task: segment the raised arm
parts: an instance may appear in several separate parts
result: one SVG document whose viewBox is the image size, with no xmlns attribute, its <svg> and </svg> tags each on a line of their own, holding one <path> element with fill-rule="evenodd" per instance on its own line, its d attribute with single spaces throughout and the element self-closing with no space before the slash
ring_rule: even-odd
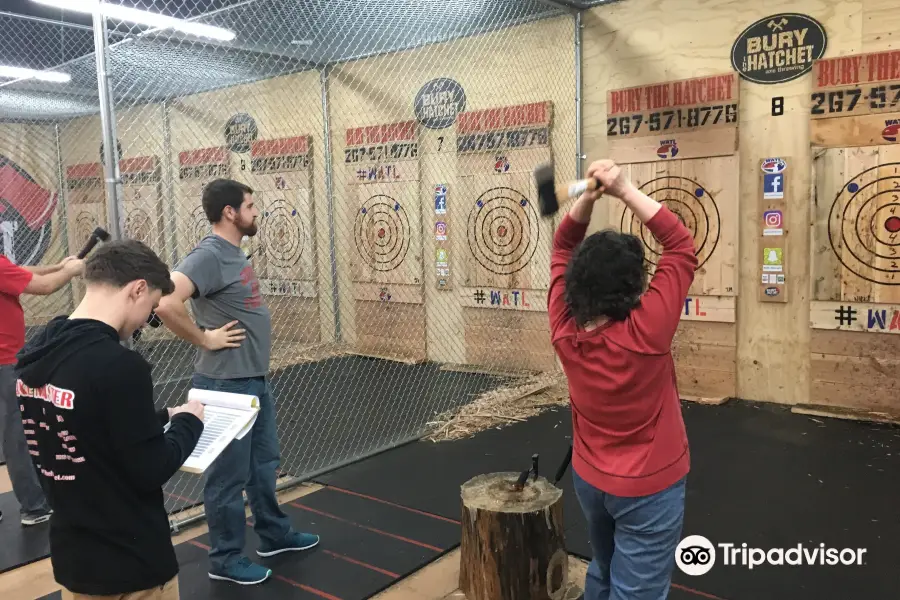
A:
<svg viewBox="0 0 900 600">
<path fill-rule="evenodd" d="M 693 281 L 698 263 L 691 233 L 672 211 L 655 200 L 639 191 L 621 172 L 610 170 L 604 175 L 598 175 L 601 181 L 612 177 L 616 180 L 608 184 L 609 193 L 618 196 L 663 246 L 663 251 L 647 291 L 642 295 L 640 304 L 632 313 L 632 321 L 636 331 L 654 351 L 664 352 L 668 350 L 678 326 L 689 289 Z"/>
<path fill-rule="evenodd" d="M 574 321 L 571 317 L 565 300 L 565 273 L 574 251 L 584 238 L 591 216 L 594 204 L 601 194 L 599 191 L 588 191 L 576 200 L 564 217 L 554 236 L 551 260 L 550 287 L 548 295 L 548 311 L 550 320 L 551 340 L 557 336 L 574 330 Z"/>
<path fill-rule="evenodd" d="M 52 267 L 21 267 L 14 264 L 4 256 L 0 255 L 0 292 L 15 296 L 19 296 L 23 294 L 40 295 L 49 295 L 59 290 L 76 276 L 82 274 L 84 267 L 83 261 L 76 259 L 69 259 Z"/>
</svg>

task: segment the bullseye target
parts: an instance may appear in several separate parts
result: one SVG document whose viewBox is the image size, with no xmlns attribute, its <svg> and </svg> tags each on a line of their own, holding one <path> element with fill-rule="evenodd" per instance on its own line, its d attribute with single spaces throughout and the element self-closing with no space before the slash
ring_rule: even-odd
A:
<svg viewBox="0 0 900 600">
<path fill-rule="evenodd" d="M 842 265 L 857 276 L 869 282 L 884 285 L 900 285 L 900 163 L 894 162 L 874 167 L 861 172 L 843 186 L 836 196 L 829 213 L 828 232 L 831 248 Z"/>
<path fill-rule="evenodd" d="M 639 187 L 641 191 L 670 209 L 690 231 L 694 240 L 695 253 L 698 259 L 698 268 L 702 267 L 711 257 L 719 242 L 721 228 L 720 213 L 714 197 L 703 185 L 691 179 L 679 176 L 664 176 L 649 181 Z M 661 256 L 662 250 L 660 244 L 646 227 L 630 210 L 625 210 L 621 220 L 621 231 L 639 236 L 645 247 L 645 260 L 655 266 Z"/>
<path fill-rule="evenodd" d="M 97 218 L 93 213 L 86 211 L 82 211 L 77 214 L 75 221 L 75 232 L 77 243 L 85 244 L 99 224 Z"/>
<path fill-rule="evenodd" d="M 497 187 L 487 191 L 476 200 L 469 213 L 467 230 L 469 247 L 474 257 L 483 268 L 497 275 L 509 275 L 520 271 L 529 263 L 537 248 L 540 237 L 540 219 L 534 203 L 521 193 L 512 188 Z"/>
<path fill-rule="evenodd" d="M 125 220 L 125 232 L 127 237 L 133 239 L 137 240 L 151 247 L 152 247 L 152 223 L 149 214 L 144 210 L 140 208 L 133 208 L 128 210 Z"/>
<path fill-rule="evenodd" d="M 387 195 L 376 195 L 369 198 L 358 210 L 355 221 L 355 238 L 358 252 L 368 266 L 375 270 L 385 272 L 397 269 L 403 262 L 409 249 L 410 223 L 406 211 L 399 202 Z"/>
<path fill-rule="evenodd" d="M 300 262 L 308 235 L 307 229 L 297 209 L 291 207 L 282 199 L 278 199 L 265 207 L 260 224 L 260 232 L 267 259 L 273 265 L 280 268 L 290 268 L 295 266 Z"/>
</svg>

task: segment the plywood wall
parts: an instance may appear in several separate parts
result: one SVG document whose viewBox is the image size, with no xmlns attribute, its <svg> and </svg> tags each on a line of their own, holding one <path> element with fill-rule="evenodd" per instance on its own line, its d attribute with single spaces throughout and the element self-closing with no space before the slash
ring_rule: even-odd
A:
<svg viewBox="0 0 900 600">
<path fill-rule="evenodd" d="M 457 154 L 457 123 L 443 129 L 421 128 L 418 140 L 421 256 L 407 256 L 421 262 L 423 304 L 403 303 L 404 294 L 389 293 L 395 306 L 369 306 L 357 313 L 357 302 L 351 294 L 350 263 L 360 258 L 355 249 L 353 220 L 336 220 L 341 309 L 349 341 L 369 327 L 364 320 L 379 324 L 390 335 L 404 334 L 400 329 L 415 332 L 424 319 L 428 360 L 511 369 L 555 368 L 555 359 L 549 341 L 546 312 L 539 309 L 547 294 L 541 288 L 540 279 L 512 283 L 506 278 L 498 292 L 511 299 L 523 297 L 522 290 L 506 288 L 521 284 L 525 295 L 539 310 L 505 311 L 506 304 L 486 302 L 479 308 L 472 299 L 477 290 L 466 284 L 467 265 L 476 259 L 470 249 L 467 220 L 481 193 L 465 183 L 466 170 Z M 575 173 L 575 136 L 573 19 L 560 18 L 448 43 L 339 65 L 330 74 L 329 85 L 335 166 L 345 164 L 346 129 L 403 122 L 414 117 L 414 98 L 425 83 L 438 78 L 452 78 L 466 90 L 466 112 L 546 102 L 552 103 L 553 117 L 549 145 L 560 177 L 572 178 Z M 440 215 L 448 226 L 446 244 L 436 245 L 434 200 L 436 187 L 446 189 L 447 213 Z M 535 202 L 529 174 L 534 162 L 503 170 L 499 177 L 516 183 Z M 353 199 L 353 186 L 348 177 L 335 177 L 336 215 L 347 215 L 341 205 Z M 537 274 L 549 259 L 546 250 L 532 258 Z M 438 287 L 438 268 L 449 273 L 450 286 Z M 491 156 L 489 172 L 493 173 L 498 156 Z M 491 291 L 485 287 L 484 296 L 489 300 Z"/>
<path fill-rule="evenodd" d="M 772 156 L 793 156 L 788 185 L 803 192 L 792 195 L 785 217 L 790 226 L 791 248 L 786 260 L 790 301 L 783 304 L 760 303 L 754 293 L 741 293 L 738 298 L 734 337 L 712 330 L 720 324 L 691 324 L 691 329 L 682 328 L 682 339 L 689 347 L 678 349 L 680 357 L 690 350 L 696 358 L 721 352 L 721 344 L 736 344 L 737 397 L 786 403 L 806 402 L 810 399 L 811 371 L 810 346 L 810 227 L 810 201 L 812 154 L 809 147 L 809 98 L 811 74 L 792 81 L 771 86 L 742 81 L 740 109 L 739 290 L 757 290 L 762 249 L 759 242 L 759 166 L 762 159 Z M 607 90 L 720 73 L 731 70 L 730 51 L 735 39 L 748 25 L 781 9 L 733 0 L 666 2 L 659 0 L 631 0 L 590 11 L 585 17 L 585 141 L 588 160 L 600 159 L 607 152 L 606 123 Z M 825 57 L 889 48 L 898 41 L 895 27 L 900 21 L 886 0 L 846 2 L 805 0 L 792 3 L 789 11 L 807 14 L 822 23 L 829 37 Z M 784 115 L 772 116 L 772 97 L 784 97 Z M 695 374 L 695 366 L 682 363 L 678 377 L 690 380 Z M 595 215 L 594 227 L 606 226 L 605 215 Z M 711 369 L 707 377 L 711 385 L 716 379 Z M 710 361 L 697 358 L 696 364 L 709 365 Z"/>
<path fill-rule="evenodd" d="M 388 331 L 387 338 L 415 329 L 409 349 L 441 362 L 553 368 L 553 359 L 540 295 L 541 269 L 529 267 L 526 294 L 506 298 L 528 298 L 529 310 L 478 307 L 462 293 L 472 250 L 460 215 L 472 201 L 462 184 L 456 127 L 419 131 L 417 161 L 418 219 L 420 246 L 410 246 L 409 289 L 387 294 L 377 285 L 377 299 L 358 299 L 353 263 L 358 259 L 352 204 L 360 201 L 358 186 L 342 172 L 347 129 L 405 122 L 414 118 L 414 98 L 425 82 L 444 77 L 455 79 L 466 91 L 467 112 L 548 101 L 554 107 L 549 146 L 560 179 L 575 174 L 575 141 L 573 20 L 567 16 L 477 37 L 336 65 L 328 73 L 335 212 L 329 214 L 326 202 L 322 96 L 318 71 L 288 76 L 117 113 L 124 158 L 157 157 L 162 181 L 158 191 L 167 216 L 162 225 L 182 233 L 151 236 L 174 262 L 187 250 L 181 238 L 196 236 L 200 180 L 179 180 L 179 160 L 213 156 L 226 146 L 225 123 L 238 113 L 253 117 L 261 140 L 286 140 L 310 136 L 302 169 L 287 177 L 282 173 L 253 173 L 252 152 L 228 151 L 218 166 L 230 176 L 257 184 L 262 198 L 280 202 L 294 189 L 290 211 L 311 232 L 299 288 L 283 295 L 281 313 L 318 326 L 318 331 L 304 330 L 298 338 L 326 340 L 334 333 L 336 292 L 344 340 L 355 345 L 361 336 Z M 841 370 L 823 366 L 824 355 L 863 358 L 871 344 L 894 343 L 860 338 L 861 331 L 812 332 L 809 323 L 816 227 L 822 225 L 811 200 L 815 182 L 809 120 L 810 74 L 776 86 L 740 81 L 739 157 L 734 167 L 739 173 L 737 228 L 737 296 L 734 323 L 705 322 L 700 314 L 726 308 L 709 305 L 687 305 L 675 350 L 681 380 L 713 394 L 730 390 L 742 398 L 789 403 L 813 402 L 826 382 L 852 387 L 853 377 L 837 383 Z M 683 1 L 629 0 L 584 13 L 584 142 L 588 161 L 607 156 L 607 94 L 609 90 L 730 72 L 730 48 L 744 27 L 779 10 L 736 0 Z M 789 10 L 810 15 L 823 24 L 828 36 L 826 57 L 890 49 L 899 44 L 900 16 L 889 0 L 799 0 Z M 761 248 L 759 237 L 760 160 L 773 156 L 791 157 L 788 185 L 793 191 L 785 211 L 792 247 L 786 258 L 788 301 L 780 304 L 759 302 L 757 295 Z M 99 117 L 75 120 L 61 127 L 65 168 L 100 161 Z M 47 138 L 3 126 L 4 145 L 22 161 L 55 151 L 36 141 Z M 444 189 L 449 210 L 445 244 L 437 243 L 432 205 L 437 189 Z M 38 158 L 35 169 L 51 188 L 55 184 L 50 161 Z M 448 257 L 449 285 L 442 289 L 437 284 L 439 257 Z M 612 224 L 609 211 L 595 211 L 593 229 Z M 334 217 L 336 257 L 329 256 L 329 220 Z M 828 334 L 829 352 L 813 351 L 818 335 Z M 784 114 L 772 115 L 772 99 L 784 99 Z M 337 291 L 331 285 L 332 266 L 337 274 Z M 847 165 L 837 154 L 823 159 Z M 297 228 L 290 218 L 282 232 Z"/>
</svg>

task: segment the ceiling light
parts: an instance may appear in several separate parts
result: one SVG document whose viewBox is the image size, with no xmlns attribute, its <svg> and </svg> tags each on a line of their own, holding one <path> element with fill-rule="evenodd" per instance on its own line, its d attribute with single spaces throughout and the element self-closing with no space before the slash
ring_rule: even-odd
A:
<svg viewBox="0 0 900 600">
<path fill-rule="evenodd" d="M 99 4 L 102 13 L 107 17 L 118 20 L 140 24 L 162 29 L 172 29 L 192 35 L 225 41 L 234 40 L 235 34 L 228 30 L 221 28 L 167 16 L 156 13 L 94 0 L 31 0 L 36 3 L 52 7 L 84 13 L 93 13 Z"/>
<path fill-rule="evenodd" d="M 66 73 L 51 71 L 43 71 L 23 68 L 10 66 L 0 65 L 0 77 L 4 78 L 21 79 L 28 79 L 32 78 L 44 81 L 60 83 L 66 83 L 71 80 L 71 76 Z"/>
</svg>

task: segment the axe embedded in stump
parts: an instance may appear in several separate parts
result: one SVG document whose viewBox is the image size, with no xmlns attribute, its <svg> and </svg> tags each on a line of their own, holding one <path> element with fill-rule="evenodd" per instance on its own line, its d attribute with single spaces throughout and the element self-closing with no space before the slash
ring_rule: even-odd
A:
<svg viewBox="0 0 900 600">
<path fill-rule="evenodd" d="M 538 474 L 538 454 L 532 455 L 532 467 L 522 472 L 504 472 L 481 475 L 466 482 L 461 488 L 462 522 L 460 577 L 460 590 L 471 600 L 501 600 L 516 599 L 541 600 L 562 600 L 568 589 L 568 555 L 565 547 L 562 490 Z"/>
</svg>

